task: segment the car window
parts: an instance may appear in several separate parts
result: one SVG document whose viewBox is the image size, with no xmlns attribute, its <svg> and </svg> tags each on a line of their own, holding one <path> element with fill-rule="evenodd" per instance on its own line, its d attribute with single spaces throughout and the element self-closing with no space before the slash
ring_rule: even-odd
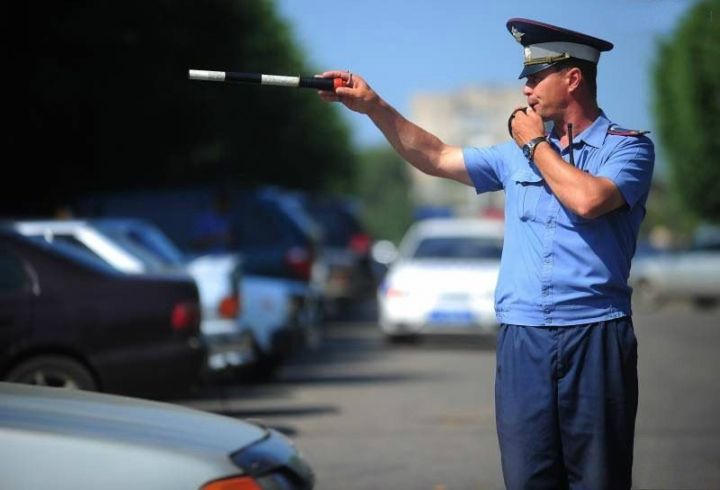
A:
<svg viewBox="0 0 720 490">
<path fill-rule="evenodd" d="M 411 256 L 414 258 L 421 259 L 431 258 L 450 259 L 497 259 L 501 258 L 502 246 L 501 242 L 495 239 L 476 237 L 435 237 L 422 240 Z"/>
<path fill-rule="evenodd" d="M 106 265 L 106 261 L 84 243 L 73 235 L 68 235 L 60 233 L 54 233 L 50 239 L 42 235 L 38 235 L 28 236 L 32 240 L 41 243 L 46 243 L 52 246 L 57 250 L 61 250 L 65 252 L 75 253 L 75 255 L 81 254 L 84 258 L 88 258 L 94 261 L 100 261 Z"/>
<path fill-rule="evenodd" d="M 313 216 L 323 228 L 323 240 L 327 245 L 343 247 L 347 245 L 353 235 L 363 231 L 362 226 L 351 213 L 338 208 L 322 207 L 318 206 L 311 210 Z"/>
<path fill-rule="evenodd" d="M 73 235 L 68 235 L 60 233 L 55 233 L 52 235 L 52 239 L 49 240 L 45 239 L 50 243 L 61 243 L 68 244 L 72 246 L 77 247 L 85 252 L 94 256 L 101 259 L 94 251 L 85 245 L 85 243 L 78 239 Z"/>
<path fill-rule="evenodd" d="M 294 232 L 295 228 L 288 217 L 278 210 L 269 205 L 256 204 L 247 206 L 241 209 L 236 224 L 238 231 L 238 243 L 241 248 L 249 248 L 266 247 L 272 244 L 279 245 L 286 245 L 295 241 Z"/>
<path fill-rule="evenodd" d="M 54 253 L 71 259 L 93 269 L 101 269 L 107 272 L 111 272 L 118 273 L 117 269 L 78 240 L 73 237 L 61 235 L 53 235 L 52 241 L 48 242 L 44 236 L 28 236 L 27 239 Z"/>
<path fill-rule="evenodd" d="M 0 294 L 4 294 L 11 293 L 23 290 L 28 281 L 28 277 L 22 262 L 20 258 L 16 256 L 9 250 L 0 246 Z"/>
<path fill-rule="evenodd" d="M 136 228 L 130 227 L 114 226 L 106 224 L 101 224 L 97 227 L 118 244 L 141 259 L 149 266 L 178 266 L 183 264 L 183 254 L 169 239 L 159 231 L 149 227 Z"/>
</svg>

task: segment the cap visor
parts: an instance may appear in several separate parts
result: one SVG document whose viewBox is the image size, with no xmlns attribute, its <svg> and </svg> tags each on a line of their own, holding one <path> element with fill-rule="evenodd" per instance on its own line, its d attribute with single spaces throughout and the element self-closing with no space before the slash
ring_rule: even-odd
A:
<svg viewBox="0 0 720 490">
<path fill-rule="evenodd" d="M 552 66 L 555 63 L 543 63 L 541 64 L 525 65 L 521 73 L 518 78 L 521 79 L 544 70 Z"/>
</svg>

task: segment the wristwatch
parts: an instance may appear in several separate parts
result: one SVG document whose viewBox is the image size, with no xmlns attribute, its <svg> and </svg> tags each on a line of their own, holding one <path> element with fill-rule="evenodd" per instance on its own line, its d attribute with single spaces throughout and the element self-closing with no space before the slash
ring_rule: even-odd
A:
<svg viewBox="0 0 720 490">
<path fill-rule="evenodd" d="M 548 142 L 544 136 L 540 136 L 532 139 L 527 144 L 523 145 L 522 150 L 524 155 L 528 160 L 532 160 L 535 151 L 538 144 L 542 142 Z"/>
</svg>

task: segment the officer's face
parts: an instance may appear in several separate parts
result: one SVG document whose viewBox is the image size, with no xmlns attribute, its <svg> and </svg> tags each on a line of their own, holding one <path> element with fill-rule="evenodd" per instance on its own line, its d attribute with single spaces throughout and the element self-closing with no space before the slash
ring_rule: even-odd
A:
<svg viewBox="0 0 720 490">
<path fill-rule="evenodd" d="M 528 76 L 525 85 L 523 89 L 523 93 L 527 98 L 528 105 L 545 120 L 555 119 L 564 110 L 567 105 L 568 88 L 567 81 L 565 74 L 566 69 L 549 68 Z"/>
</svg>

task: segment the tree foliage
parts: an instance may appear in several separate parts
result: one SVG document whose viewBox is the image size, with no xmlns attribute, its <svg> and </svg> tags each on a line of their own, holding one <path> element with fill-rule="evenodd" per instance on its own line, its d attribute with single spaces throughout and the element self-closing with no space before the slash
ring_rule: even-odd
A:
<svg viewBox="0 0 720 490">
<path fill-rule="evenodd" d="M 669 164 L 669 177 L 672 188 L 686 208 L 701 218 L 720 222 L 720 0 L 700 0 L 681 21 L 672 36 L 660 43 L 654 71 L 655 89 L 655 109 L 664 152 Z"/>
<path fill-rule="evenodd" d="M 10 153 L 18 178 L 5 181 L 1 201 L 3 213 L 43 212 L 89 190 L 179 185 L 197 182 L 230 181 L 245 185 L 265 183 L 301 189 L 324 190 L 352 180 L 355 157 L 347 129 L 334 106 L 321 102 L 315 93 L 271 87 L 241 86 L 187 80 L 188 68 L 287 74 L 312 74 L 292 38 L 292 30 L 277 16 L 273 0 L 174 0 L 76 1 L 18 5 L 16 43 L 9 49 L 12 62 L 7 65 L 16 68 L 15 117 L 10 132 Z"/>
<path fill-rule="evenodd" d="M 364 150 L 359 157 L 360 163 L 358 167 L 357 190 L 357 195 L 364 205 L 364 215 L 368 228 L 374 237 L 398 242 L 412 222 L 413 216 L 413 204 L 411 194 L 411 185 L 407 165 L 390 147 L 384 146 Z"/>
</svg>

